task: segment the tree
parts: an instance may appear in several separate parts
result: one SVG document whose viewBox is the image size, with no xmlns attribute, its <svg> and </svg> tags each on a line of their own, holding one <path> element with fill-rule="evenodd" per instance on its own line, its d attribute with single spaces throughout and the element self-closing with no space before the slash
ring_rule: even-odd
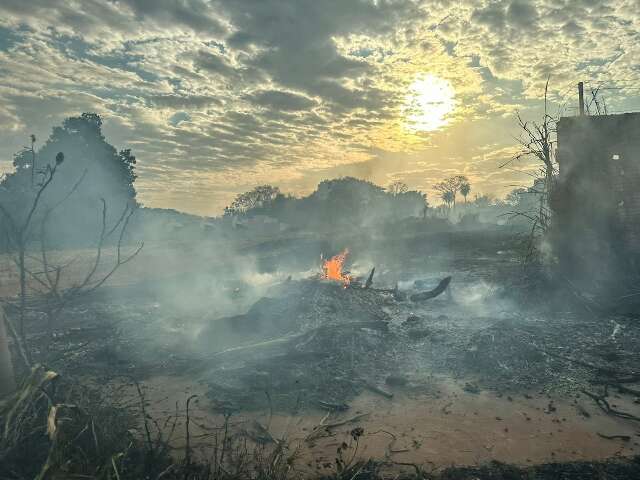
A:
<svg viewBox="0 0 640 480">
<path fill-rule="evenodd" d="M 406 192 L 395 194 L 388 193 L 372 206 L 378 214 L 379 219 L 383 219 L 387 216 L 395 220 L 410 217 L 425 217 L 428 206 L 426 195 L 418 191 L 406 191 Z"/>
<path fill-rule="evenodd" d="M 360 226 L 377 221 L 390 213 L 391 205 L 385 204 L 384 199 L 390 195 L 381 187 L 369 181 L 347 176 L 336 179 L 322 181 L 315 192 L 310 196 L 311 204 L 317 213 L 313 220 L 323 225 L 346 228 L 356 225 Z"/>
<path fill-rule="evenodd" d="M 57 213 L 51 222 L 50 241 L 52 245 L 61 246 L 70 244 L 83 245 L 93 242 L 91 234 L 94 229 L 86 225 L 96 225 L 96 212 L 101 210 L 101 198 L 111 207 L 109 222 L 113 222 L 126 205 L 137 205 L 134 185 L 136 178 L 135 170 L 136 160 L 130 149 L 118 150 L 107 142 L 102 132 L 102 118 L 94 113 L 84 113 L 80 116 L 67 118 L 61 125 L 54 127 L 48 139 L 37 152 L 33 147 L 36 138 L 32 138 L 31 148 L 26 148 L 14 157 L 15 170 L 1 182 L 0 200 L 19 216 L 28 207 L 32 191 L 44 182 L 48 175 L 46 162 L 36 162 L 36 158 L 51 159 L 59 152 L 65 152 L 65 173 L 48 187 L 41 200 L 44 206 L 54 204 L 64 198 L 81 175 L 85 177 L 75 194 L 76 201 Z"/>
<path fill-rule="evenodd" d="M 450 186 L 444 181 L 443 181 L 434 185 L 434 189 L 438 192 L 440 198 L 448 205 L 448 201 L 444 198 L 446 193 L 446 198 L 450 198 L 451 194 Z"/>
<path fill-rule="evenodd" d="M 452 208 L 455 202 L 455 197 L 453 191 L 450 190 L 446 190 L 441 193 L 441 199 L 444 201 L 448 208 Z"/>
<path fill-rule="evenodd" d="M 465 202 L 465 205 L 467 202 L 467 197 L 471 191 L 471 186 L 469 182 L 462 182 L 460 186 L 460 192 L 464 198 Z"/>
<path fill-rule="evenodd" d="M 540 164 L 540 170 L 538 175 L 534 177 L 534 187 L 528 191 L 537 195 L 538 205 L 535 212 L 525 216 L 531 223 L 528 245 L 527 261 L 534 260 L 539 256 L 537 248 L 540 238 L 548 232 L 551 225 L 551 215 L 550 200 L 554 193 L 557 164 L 555 156 L 556 144 L 556 125 L 558 120 L 548 113 L 548 93 L 549 79 L 547 79 L 544 94 L 544 114 L 540 123 L 524 121 L 518 112 L 517 121 L 522 133 L 518 139 L 521 149 L 512 159 L 504 163 L 501 167 L 509 166 L 512 162 L 525 158 L 535 158 Z M 523 216 L 522 213 L 515 212 L 515 216 Z"/>
<path fill-rule="evenodd" d="M 422 192 L 409 190 L 402 184 L 393 187 L 383 188 L 369 181 L 352 177 L 343 177 L 319 182 L 316 190 L 306 197 L 298 198 L 280 193 L 278 187 L 262 186 L 238 195 L 225 210 L 225 216 L 265 214 L 295 228 L 333 228 L 346 229 L 412 217 L 425 216 L 428 205 L 426 196 Z"/>
<path fill-rule="evenodd" d="M 456 199 L 456 195 L 465 184 L 469 184 L 467 177 L 462 175 L 457 175 L 445 179 L 434 186 L 435 190 L 439 192 L 442 198 L 445 193 L 447 193 L 447 198 L 450 198 L 450 204 L 455 207 Z M 465 198 L 466 201 L 466 195 Z"/>
<path fill-rule="evenodd" d="M 25 330 L 25 315 L 27 308 L 27 277 L 31 278 L 43 288 L 38 292 L 44 294 L 47 306 L 46 312 L 51 328 L 54 310 L 50 308 L 51 300 L 57 301 L 58 307 L 54 313 L 59 313 L 69 299 L 97 289 L 122 265 L 132 259 L 141 249 L 142 245 L 130 256 L 122 256 L 121 246 L 126 229 L 138 203 L 133 202 L 126 204 L 122 214 L 116 217 L 113 228 L 107 230 L 107 202 L 100 197 L 102 208 L 101 229 L 94 263 L 88 274 L 81 281 L 66 289 L 60 288 L 60 279 L 65 266 L 52 264 L 49 260 L 48 250 L 50 245 L 50 225 L 78 211 L 73 208 L 79 202 L 67 203 L 63 212 L 57 215 L 59 208 L 72 195 L 78 195 L 87 176 L 87 168 L 71 184 L 69 177 L 58 173 L 64 161 L 66 167 L 65 154 L 58 152 L 53 163 L 45 162 L 39 172 L 39 183 L 30 188 L 30 180 L 26 183 L 23 173 L 27 168 L 21 161 L 21 156 L 17 155 L 16 170 L 10 183 L 11 189 L 4 189 L 0 205 L 0 216 L 3 220 L 9 251 L 14 253 L 19 279 L 19 315 L 17 327 L 6 317 L 6 326 L 17 346 L 23 361 L 28 367 L 31 363 L 31 356 Z M 108 237 L 119 230 L 115 265 L 100 278 L 98 272 L 102 256 L 102 250 Z M 28 251 L 40 243 L 41 260 Z M 84 236 L 90 237 L 91 224 L 85 224 Z M 59 184 L 70 186 L 66 192 L 61 192 Z M 37 271 L 27 261 L 40 267 Z M 31 165 L 36 164 L 33 156 Z M 125 155 L 131 157 L 130 152 Z"/>
<path fill-rule="evenodd" d="M 266 208 L 272 204 L 281 193 L 278 187 L 276 187 L 269 185 L 262 185 L 256 187 L 250 191 L 237 195 L 233 202 L 229 206 L 225 207 L 224 216 L 243 215 L 255 210 Z"/>
<path fill-rule="evenodd" d="M 476 196 L 476 197 L 474 201 L 474 205 L 480 208 L 485 208 L 495 204 L 495 200 L 496 200 L 494 196 L 490 194 L 482 194 L 484 195 Z"/>
<path fill-rule="evenodd" d="M 401 181 L 394 181 L 387 187 L 387 191 L 394 196 L 408 192 L 408 188 L 407 184 Z"/>
</svg>

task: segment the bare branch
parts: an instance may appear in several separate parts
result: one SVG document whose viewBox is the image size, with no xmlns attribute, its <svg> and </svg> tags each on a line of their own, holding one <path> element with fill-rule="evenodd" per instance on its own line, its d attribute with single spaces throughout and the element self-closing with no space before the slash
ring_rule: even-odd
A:
<svg viewBox="0 0 640 480">
<path fill-rule="evenodd" d="M 135 212 L 132 208 L 125 219 L 120 232 L 117 247 L 117 255 L 116 262 L 113 267 L 98 283 L 91 287 L 89 291 L 94 291 L 102 285 L 123 265 L 130 261 L 138 255 L 144 246 L 144 242 L 141 243 L 130 255 L 123 259 L 121 251 L 123 239 L 127 229 L 130 219 Z"/>
<path fill-rule="evenodd" d="M 41 196 L 53 179 L 55 174 L 57 170 L 57 163 L 53 168 L 47 165 L 47 173 L 49 173 L 48 177 L 38 190 L 35 198 L 33 202 L 30 210 L 23 225 L 20 230 L 20 235 L 23 236 L 30 224 L 32 218 L 36 210 L 40 200 Z"/>
<path fill-rule="evenodd" d="M 95 259 L 93 266 L 88 273 L 84 280 L 74 289 L 80 290 L 86 286 L 90 282 L 97 270 L 99 266 L 101 260 L 103 244 L 104 244 L 106 228 L 107 207 L 106 202 L 103 198 L 101 198 L 102 204 L 102 217 L 101 230 L 97 246 L 97 251 Z"/>
</svg>

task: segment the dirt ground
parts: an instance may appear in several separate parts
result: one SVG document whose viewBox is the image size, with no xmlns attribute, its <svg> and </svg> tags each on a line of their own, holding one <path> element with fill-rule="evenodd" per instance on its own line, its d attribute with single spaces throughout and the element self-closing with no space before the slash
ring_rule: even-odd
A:
<svg viewBox="0 0 640 480">
<path fill-rule="evenodd" d="M 603 414 L 586 398 L 574 399 L 553 398 L 535 391 L 512 396 L 498 396 L 490 392 L 468 393 L 459 382 L 443 379 L 434 394 L 416 397 L 396 392 L 392 400 L 365 392 L 353 401 L 349 412 L 332 415 L 325 423 L 366 415 L 357 421 L 340 427 L 318 438 L 309 440 L 325 416 L 325 412 L 305 412 L 298 415 L 271 414 L 267 411 L 238 413 L 229 420 L 236 432 L 250 429 L 255 420 L 271 432 L 274 438 L 287 440 L 292 450 L 298 449 L 301 464 L 312 470 L 327 471 L 332 470 L 338 444 L 349 441 L 351 429 L 359 425 L 364 431 L 356 458 L 385 460 L 421 465 L 425 468 L 442 469 L 451 465 L 481 465 L 493 460 L 522 466 L 554 462 L 566 462 L 586 459 L 596 461 L 616 457 L 637 455 L 640 451 L 640 442 L 635 424 Z M 187 397 L 196 394 L 200 396 L 193 404 L 193 436 L 203 438 L 199 445 L 201 455 L 206 456 L 211 446 L 211 430 L 201 426 L 224 425 L 224 416 L 214 414 L 206 396 L 206 387 L 175 377 L 156 377 L 144 383 L 153 414 L 161 418 L 174 413 L 176 403 L 183 409 Z M 179 456 L 184 443 L 184 433 L 175 436 L 176 452 Z M 633 408 L 628 399 L 618 399 L 620 407 Z M 607 439 L 602 436 L 626 436 L 631 437 Z M 183 432 L 182 424 L 177 430 Z M 548 411 L 551 403 L 554 410 Z"/>
<path fill-rule="evenodd" d="M 225 408 L 233 432 L 255 441 L 256 420 L 274 439 L 282 439 L 299 452 L 301 466 L 319 473 L 331 469 L 339 444 L 350 441 L 352 428 L 363 427 L 356 456 L 443 469 L 449 465 L 478 465 L 494 460 L 521 465 L 580 460 L 592 461 L 640 454 L 638 420 L 606 414 L 586 392 L 601 395 L 603 377 L 611 380 L 607 402 L 614 410 L 640 416 L 640 404 L 634 382 L 625 383 L 627 391 L 615 390 L 616 376 L 640 373 L 640 325 L 633 316 L 589 315 L 567 302 L 535 297 L 537 290 L 523 288 L 516 234 L 506 230 L 491 232 L 456 232 L 399 236 L 279 239 L 261 243 L 247 241 L 225 256 L 218 244 L 149 246 L 137 260 L 118 273 L 99 294 L 69 308 L 57 329 L 56 338 L 50 346 L 38 327 L 43 318 L 34 312 L 30 317 L 31 341 L 41 359 L 62 373 L 94 382 L 132 406 L 137 402 L 132 380 L 142 383 L 152 416 L 160 421 L 179 412 L 178 433 L 173 442 L 178 455 L 182 449 L 186 398 L 197 393 L 192 409 L 193 437 L 203 456 L 223 427 Z M 376 266 L 375 286 L 379 291 L 366 293 L 316 281 L 320 253 L 334 253 L 347 246 L 351 249 L 351 270 L 361 276 Z M 287 321 L 274 323 L 280 330 L 254 338 L 241 332 L 228 337 L 230 325 L 251 321 L 251 306 L 265 296 L 284 300 L 259 321 L 274 322 L 283 311 Z M 454 277 L 449 292 L 422 304 L 394 297 L 393 288 L 409 293 L 430 288 L 447 275 Z M 358 324 L 354 331 L 317 330 L 325 320 L 329 325 Z M 0 286 L 5 293 L 16 289 L 14 279 L 6 269 Z M 346 407 L 329 413 L 318 401 Z M 327 430 L 323 427 L 356 417 L 354 421 Z M 304 356 L 298 345 L 311 345 L 312 355 Z M 345 387 L 344 378 L 357 378 L 353 388 Z M 260 383 L 268 377 L 268 389 Z M 293 347 L 299 356 L 289 356 Z M 284 372 L 287 381 L 276 378 Z"/>
</svg>

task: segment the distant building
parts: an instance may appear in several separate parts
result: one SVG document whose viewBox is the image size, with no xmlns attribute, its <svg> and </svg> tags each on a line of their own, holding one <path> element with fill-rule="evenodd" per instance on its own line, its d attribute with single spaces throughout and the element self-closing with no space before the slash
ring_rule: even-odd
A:
<svg viewBox="0 0 640 480">
<path fill-rule="evenodd" d="M 557 124 L 559 179 L 551 203 L 555 214 L 554 238 L 556 253 L 573 277 L 588 276 L 587 280 L 608 280 L 626 267 L 638 268 L 640 256 L 640 112 L 614 115 L 564 117 Z"/>
</svg>

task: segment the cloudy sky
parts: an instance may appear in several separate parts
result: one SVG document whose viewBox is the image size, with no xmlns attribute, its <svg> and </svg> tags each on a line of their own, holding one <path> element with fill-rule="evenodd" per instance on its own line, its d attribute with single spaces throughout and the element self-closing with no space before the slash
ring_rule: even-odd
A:
<svg viewBox="0 0 640 480">
<path fill-rule="evenodd" d="M 41 140 L 67 116 L 96 111 L 104 117 L 104 132 L 114 146 L 132 148 L 139 161 L 138 195 L 146 206 L 168 207 L 201 214 L 217 214 L 239 192 L 267 182 L 295 194 L 309 193 L 320 179 L 352 174 L 385 185 L 397 179 L 431 194 L 433 184 L 449 174 L 467 174 L 475 192 L 502 195 L 515 186 L 527 183 L 533 166 L 523 162 L 508 170 L 497 167 L 514 153 L 517 111 L 530 120 L 539 118 L 544 85 L 549 76 L 553 110 L 573 116 L 577 105 L 576 82 L 584 80 L 588 88 L 602 85 L 609 112 L 640 110 L 640 0 L 459 0 L 1 0 L 0 11 L 0 170 L 7 171 L 14 153 L 33 131 Z"/>
</svg>

